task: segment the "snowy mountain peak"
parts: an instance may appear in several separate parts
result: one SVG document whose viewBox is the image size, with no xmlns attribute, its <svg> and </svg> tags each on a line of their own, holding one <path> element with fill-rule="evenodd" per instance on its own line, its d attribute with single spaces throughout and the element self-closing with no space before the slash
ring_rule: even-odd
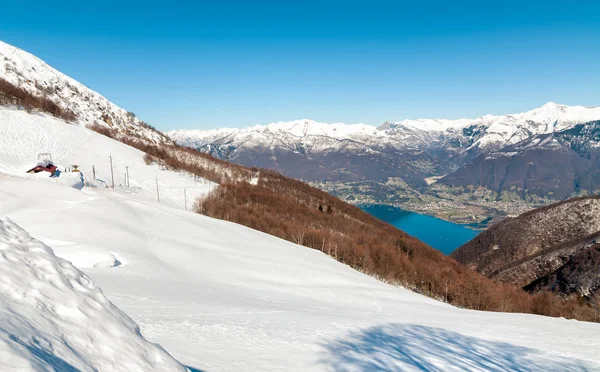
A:
<svg viewBox="0 0 600 372">
<path fill-rule="evenodd" d="M 330 151 L 343 144 L 334 141 L 347 140 L 361 143 L 370 147 L 377 147 L 390 145 L 396 148 L 418 148 L 434 146 L 445 146 L 448 142 L 460 143 L 464 151 L 475 148 L 496 148 L 515 143 L 532 135 L 550 133 L 568 128 L 576 124 L 600 119 L 600 107 L 567 106 L 549 102 L 541 107 L 522 113 L 497 116 L 490 114 L 473 119 L 409 119 L 398 122 L 386 122 L 378 127 L 364 124 L 323 123 L 307 119 L 284 122 L 277 122 L 240 129 L 194 130 L 180 130 L 167 133 L 172 139 L 181 144 L 198 148 L 209 145 L 226 145 L 236 147 L 272 147 L 283 141 L 285 147 L 296 150 L 300 144 L 291 145 L 290 142 L 302 142 L 302 146 L 310 145 L 313 151 L 320 149 Z"/>
<path fill-rule="evenodd" d="M 97 124 L 140 137 L 159 143 L 164 142 L 166 138 L 136 117 L 133 113 L 119 107 L 98 93 L 92 90 L 70 77 L 58 71 L 39 58 L 23 50 L 0 41 L 0 78 L 39 97 L 48 98 L 60 107 L 71 111 L 75 114 L 79 122 L 84 125 Z"/>
</svg>

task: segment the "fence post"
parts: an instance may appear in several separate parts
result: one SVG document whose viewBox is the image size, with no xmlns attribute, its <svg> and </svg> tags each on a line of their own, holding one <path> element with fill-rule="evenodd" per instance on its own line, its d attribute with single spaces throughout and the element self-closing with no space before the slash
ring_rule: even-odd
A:
<svg viewBox="0 0 600 372">
<path fill-rule="evenodd" d="M 158 181 L 156 177 L 155 179 L 156 184 L 157 200 L 159 202 L 160 202 L 159 191 Z"/>
<path fill-rule="evenodd" d="M 109 158 L 111 170 L 111 177 L 112 187 L 114 190 L 114 177 L 113 168 L 112 155 L 109 155 Z"/>
</svg>

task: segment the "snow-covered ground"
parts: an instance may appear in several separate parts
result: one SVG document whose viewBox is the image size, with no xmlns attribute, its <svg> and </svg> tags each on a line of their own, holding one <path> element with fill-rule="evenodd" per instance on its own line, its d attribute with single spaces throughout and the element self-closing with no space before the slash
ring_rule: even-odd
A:
<svg viewBox="0 0 600 372">
<path fill-rule="evenodd" d="M 111 300 L 134 319 L 149 340 L 160 343 L 180 361 L 197 369 L 210 371 L 325 370 L 376 370 L 378 365 L 387 370 L 412 369 L 480 369 L 563 370 L 599 369 L 600 325 L 531 315 L 501 314 L 462 310 L 378 281 L 355 271 L 316 251 L 292 244 L 243 227 L 159 204 L 141 195 L 103 189 L 79 190 L 41 181 L 3 178 L 0 183 L 0 214 L 7 215 L 92 277 Z"/>
<path fill-rule="evenodd" d="M 170 193 L 170 202 L 156 202 L 152 190 L 154 177 L 158 177 L 165 190 L 177 190 L 176 185 L 194 180 L 144 164 L 140 152 L 84 129 L 43 116 L 36 117 L 12 110 L 0 110 L 0 172 L 12 174 L 0 177 L 0 216 L 7 216 L 91 277 L 111 301 L 138 323 L 144 336 L 160 344 L 182 363 L 201 371 L 289 371 L 324 370 L 347 371 L 386 370 L 600 370 L 600 325 L 531 315 L 481 312 L 459 309 L 403 289 L 387 285 L 337 262 L 323 254 L 232 223 L 216 220 L 183 210 L 175 192 Z M 85 188 L 81 190 L 38 178 L 23 177 L 22 172 L 48 142 L 43 140 L 45 129 L 67 139 L 67 143 L 56 141 L 50 150 L 59 154 L 61 165 L 77 161 L 86 173 L 91 165 L 107 161 L 107 151 L 130 166 L 131 183 L 138 182 L 138 193 L 128 189 Z M 108 166 L 99 176 L 106 178 Z"/>
<path fill-rule="evenodd" d="M 148 342 L 140 335 L 137 325 L 126 315 L 109 302 L 104 295 L 89 278 L 70 263 L 55 256 L 51 249 L 32 237 L 25 231 L 8 219 L 0 217 L 0 371 L 122 371 L 186 371 L 183 367 L 161 348 Z"/>
<path fill-rule="evenodd" d="M 50 182 L 63 183 L 70 176 L 63 172 L 62 177 L 49 179 L 49 173 L 43 173 L 33 176 L 24 173 L 36 165 L 40 154 L 50 154 L 53 161 L 63 169 L 78 165 L 87 183 L 96 183 L 100 187 L 112 186 L 112 176 L 116 187 L 124 188 L 126 184 L 126 173 L 129 172 L 129 185 L 128 192 L 142 194 L 149 198 L 157 199 L 157 183 L 160 202 L 184 209 L 187 197 L 187 208 L 191 209 L 194 200 L 209 191 L 215 185 L 201 179 L 194 180 L 189 174 L 164 171 L 157 165 L 145 165 L 143 158 L 145 153 L 92 131 L 79 124 L 69 124 L 44 113 L 35 113 L 29 114 L 24 111 L 0 106 L 0 173 L 27 178 L 42 178 Z M 110 169 L 110 156 L 113 161 L 113 174 Z M 94 182 L 93 169 L 95 169 L 95 175 L 98 182 Z"/>
</svg>

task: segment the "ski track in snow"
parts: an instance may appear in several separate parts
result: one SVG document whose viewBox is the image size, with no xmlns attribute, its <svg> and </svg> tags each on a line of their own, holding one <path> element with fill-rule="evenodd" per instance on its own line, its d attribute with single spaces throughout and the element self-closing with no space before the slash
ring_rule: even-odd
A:
<svg viewBox="0 0 600 372">
<path fill-rule="evenodd" d="M 600 370 L 600 325 L 524 314 L 489 313 L 459 309 L 400 288 L 387 285 L 337 262 L 323 254 L 241 226 L 184 211 L 179 187 L 197 185 L 185 176 L 145 165 L 140 152 L 110 139 L 44 115 L 32 116 L 22 112 L 0 108 L 0 172 L 11 176 L 0 176 L 0 216 L 8 216 L 35 237 L 53 248 L 58 256 L 70 261 L 94 280 L 114 303 L 140 325 L 142 333 L 151 341 L 159 343 L 182 363 L 202 371 L 259 371 L 474 370 Z M 136 193 L 126 189 L 86 188 L 79 190 L 42 178 L 22 175 L 37 155 L 38 145 L 63 153 L 61 163 L 78 162 L 87 177 L 92 164 L 96 164 L 99 177 L 106 177 L 110 169 L 99 167 L 109 151 L 120 164 L 130 166 L 132 184 L 139 188 Z M 46 141 L 46 133 L 56 133 L 64 138 L 88 138 L 65 145 L 59 141 Z M 154 199 L 154 180 L 157 176 L 165 192 L 159 204 Z M 109 265 L 117 259 L 122 265 Z"/>
</svg>

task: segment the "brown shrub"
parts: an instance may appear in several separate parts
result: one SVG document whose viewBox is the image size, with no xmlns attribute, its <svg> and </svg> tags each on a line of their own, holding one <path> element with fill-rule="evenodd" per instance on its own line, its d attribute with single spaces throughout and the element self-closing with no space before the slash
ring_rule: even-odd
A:
<svg viewBox="0 0 600 372">
<path fill-rule="evenodd" d="M 153 163 L 154 162 L 154 158 L 149 154 L 147 152 L 144 156 L 144 161 L 146 165 L 149 165 Z"/>
</svg>

